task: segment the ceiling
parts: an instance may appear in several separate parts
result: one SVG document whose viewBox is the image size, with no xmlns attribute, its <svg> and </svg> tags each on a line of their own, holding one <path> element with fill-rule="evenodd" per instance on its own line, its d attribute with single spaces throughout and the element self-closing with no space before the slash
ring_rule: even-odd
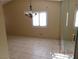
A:
<svg viewBox="0 0 79 59">
<path fill-rule="evenodd" d="M 12 0 L 0 0 L 0 4 L 4 4 Z M 45 0 L 48 1 L 64 1 L 62 0 Z"/>
<path fill-rule="evenodd" d="M 9 2 L 10 1 L 12 0 L 0 0 L 0 4 L 5 4 Z"/>
<path fill-rule="evenodd" d="M 12 0 L 0 0 L 0 4 L 5 4 L 9 2 L 10 1 Z M 52 1 L 50 2 L 55 1 L 64 1 L 62 0 L 44 0 L 47 1 Z"/>
<path fill-rule="evenodd" d="M 51 2 L 56 1 L 60 2 L 61 1 L 65 1 L 63 0 L 39 0 L 42 1 L 46 1 Z M 32 0 L 35 1 L 39 1 L 37 0 Z"/>
<path fill-rule="evenodd" d="M 48 1 L 64 1 L 62 0 L 45 0 Z"/>
</svg>

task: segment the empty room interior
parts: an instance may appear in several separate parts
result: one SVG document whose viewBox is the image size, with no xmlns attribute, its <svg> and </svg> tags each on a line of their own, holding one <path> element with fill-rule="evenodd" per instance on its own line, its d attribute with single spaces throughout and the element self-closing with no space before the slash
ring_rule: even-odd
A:
<svg viewBox="0 0 79 59">
<path fill-rule="evenodd" d="M 78 29 L 78 19 L 78 0 L 0 0 L 0 59 L 74 59 L 75 54 L 77 56 L 76 52 L 75 52 L 77 48 L 77 42 L 76 44 L 78 33 L 77 35 Z"/>
</svg>

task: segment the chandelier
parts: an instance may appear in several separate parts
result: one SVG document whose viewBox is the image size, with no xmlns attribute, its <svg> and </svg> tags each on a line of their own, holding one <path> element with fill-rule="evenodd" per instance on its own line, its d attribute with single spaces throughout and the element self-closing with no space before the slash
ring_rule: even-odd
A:
<svg viewBox="0 0 79 59">
<path fill-rule="evenodd" d="M 32 18 L 33 14 L 32 4 L 31 3 L 33 1 L 30 0 L 30 3 L 29 10 L 27 11 L 25 11 L 25 15 Z"/>
</svg>

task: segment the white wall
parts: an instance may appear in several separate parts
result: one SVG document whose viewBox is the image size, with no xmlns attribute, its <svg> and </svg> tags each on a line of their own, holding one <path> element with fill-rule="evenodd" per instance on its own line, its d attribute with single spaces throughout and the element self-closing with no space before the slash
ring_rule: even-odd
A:
<svg viewBox="0 0 79 59">
<path fill-rule="evenodd" d="M 5 29 L 5 24 L 3 12 L 1 4 L 0 6 L 0 59 L 9 59 L 8 50 L 7 39 Z"/>
</svg>

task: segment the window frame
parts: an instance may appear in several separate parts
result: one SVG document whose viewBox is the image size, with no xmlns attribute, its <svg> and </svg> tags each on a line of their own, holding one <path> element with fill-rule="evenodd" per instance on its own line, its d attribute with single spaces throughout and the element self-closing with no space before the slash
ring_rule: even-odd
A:
<svg viewBox="0 0 79 59">
<path fill-rule="evenodd" d="M 32 28 L 47 28 L 48 26 L 48 16 L 47 18 L 48 14 L 46 11 L 36 11 L 32 13 L 38 12 L 37 13 L 45 12 L 46 14 L 46 26 L 39 26 L 41 25 L 37 26 L 34 26 L 33 23 L 33 17 L 32 20 Z M 40 24 L 40 21 L 39 22 Z"/>
</svg>

